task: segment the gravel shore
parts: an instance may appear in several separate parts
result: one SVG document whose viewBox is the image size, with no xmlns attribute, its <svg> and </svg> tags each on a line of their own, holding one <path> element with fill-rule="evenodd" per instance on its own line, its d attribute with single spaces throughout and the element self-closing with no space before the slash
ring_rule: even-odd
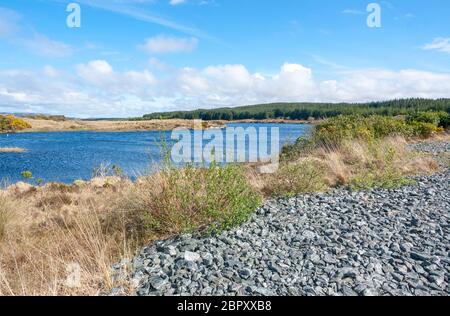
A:
<svg viewBox="0 0 450 316">
<path fill-rule="evenodd" d="M 450 172 L 447 167 L 441 172 L 429 177 L 419 177 L 416 185 L 392 190 L 377 190 L 356 192 L 340 189 L 323 194 L 314 194 L 267 202 L 245 225 L 217 236 L 209 237 L 183 236 L 156 243 L 143 249 L 130 264 L 133 268 L 132 281 L 139 295 L 334 295 L 342 296 L 405 295 L 435 295 L 446 296 L 450 294 Z M 450 142 L 437 142 L 412 145 L 413 149 L 436 154 L 450 151 Z M 125 262 L 115 266 L 118 277 Z M 112 294 L 119 294 L 121 289 L 115 289 Z"/>
</svg>

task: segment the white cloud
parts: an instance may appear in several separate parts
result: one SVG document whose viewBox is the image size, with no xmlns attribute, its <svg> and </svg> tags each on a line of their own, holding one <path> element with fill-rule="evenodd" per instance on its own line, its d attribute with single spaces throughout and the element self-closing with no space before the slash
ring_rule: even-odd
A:
<svg viewBox="0 0 450 316">
<path fill-rule="evenodd" d="M 338 77 L 330 80 L 319 80 L 315 78 L 313 70 L 298 63 L 286 63 L 274 74 L 263 74 L 249 71 L 244 65 L 214 65 L 203 68 L 173 68 L 167 66 L 159 76 L 146 69 L 141 70 L 117 71 L 105 60 L 95 60 L 84 64 L 77 65 L 73 73 L 59 70 L 49 66 L 38 72 L 16 70 L 0 71 L 0 111 L 31 111 L 89 117 L 138 116 L 146 113 L 158 111 L 241 105 L 256 103 L 285 101 L 346 102 L 359 102 L 412 97 L 439 98 L 450 97 L 450 74 L 408 69 L 397 71 L 382 69 L 366 69 L 340 72 Z"/>
<path fill-rule="evenodd" d="M 423 47 L 424 50 L 435 50 L 440 52 L 449 53 L 450 53 L 450 38 L 435 38 L 432 43 L 427 44 L 424 46 Z"/>
<path fill-rule="evenodd" d="M 183 38 L 171 37 L 163 35 L 158 35 L 158 36 L 147 39 L 144 44 L 140 46 L 141 49 L 151 54 L 154 53 L 158 54 L 173 53 L 182 53 L 191 52 L 196 49 L 198 43 L 198 39 L 194 38 Z"/>
<path fill-rule="evenodd" d="M 101 60 L 95 60 L 85 64 L 81 64 L 77 66 L 77 74 L 84 79 L 90 83 L 97 83 L 99 80 L 111 78 L 113 73 L 113 69 L 107 61 Z"/>
</svg>

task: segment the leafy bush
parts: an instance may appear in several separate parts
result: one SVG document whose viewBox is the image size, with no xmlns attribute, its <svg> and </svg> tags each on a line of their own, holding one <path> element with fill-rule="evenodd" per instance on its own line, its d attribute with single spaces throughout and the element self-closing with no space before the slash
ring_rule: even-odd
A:
<svg viewBox="0 0 450 316">
<path fill-rule="evenodd" d="M 299 137 L 294 144 L 290 144 L 284 145 L 281 151 L 281 155 L 280 160 L 283 162 L 296 160 L 301 152 L 305 152 L 313 148 L 314 147 L 314 143 L 310 137 Z"/>
<path fill-rule="evenodd" d="M 0 132 L 12 132 L 19 131 L 30 128 L 32 126 L 22 119 L 16 117 L 12 115 L 0 115 Z"/>
<path fill-rule="evenodd" d="M 347 116 L 339 116 L 328 120 L 318 125 L 313 132 L 312 139 L 315 144 L 339 145 L 345 140 L 360 139 L 366 141 L 371 141 L 390 136 L 401 136 L 409 138 L 414 137 L 420 137 L 425 138 L 431 136 L 432 134 L 440 131 L 438 125 L 427 122 L 409 121 L 404 119 L 398 118 L 375 115 L 366 117 L 357 115 L 349 115 Z"/>
<path fill-rule="evenodd" d="M 443 129 L 435 124 L 422 122 L 417 122 L 415 121 L 409 124 L 410 130 L 409 134 L 410 133 L 409 137 L 418 137 L 426 139 L 427 138 L 431 137 L 432 135 L 443 131 Z"/>
<path fill-rule="evenodd" d="M 199 229 L 207 229 L 213 231 L 223 230 L 240 224 L 247 220 L 252 213 L 261 203 L 261 197 L 250 186 L 241 168 L 237 166 L 231 166 L 219 167 L 213 164 L 208 168 L 195 168 L 189 166 L 183 169 L 169 168 L 151 176 L 140 179 L 133 190 L 129 192 L 124 202 L 120 207 L 124 209 L 128 219 L 131 221 L 130 226 L 138 229 L 146 236 L 172 235 L 189 232 Z"/>
<path fill-rule="evenodd" d="M 450 114 L 446 112 L 441 111 L 439 112 L 419 112 L 412 114 L 410 114 L 407 118 L 407 122 L 412 123 L 414 122 L 427 123 L 440 127 L 444 128 L 448 128 L 450 125 Z"/>
</svg>

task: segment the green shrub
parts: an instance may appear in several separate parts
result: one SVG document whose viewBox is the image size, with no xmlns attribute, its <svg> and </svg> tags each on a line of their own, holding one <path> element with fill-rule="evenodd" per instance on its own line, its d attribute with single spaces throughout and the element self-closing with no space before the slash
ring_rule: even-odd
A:
<svg viewBox="0 0 450 316">
<path fill-rule="evenodd" d="M 294 144 L 290 144 L 284 145 L 281 151 L 281 153 L 280 160 L 283 162 L 287 162 L 296 160 L 299 157 L 300 153 L 304 152 L 313 148 L 314 144 L 311 138 L 309 137 L 299 137 Z"/>
<path fill-rule="evenodd" d="M 411 135 L 409 136 L 415 137 L 428 138 L 432 136 L 434 134 L 442 131 L 442 128 L 438 127 L 437 125 L 432 123 L 414 121 L 409 124 L 409 126 L 411 129 Z"/>
<path fill-rule="evenodd" d="M 231 166 L 219 167 L 213 164 L 208 168 L 196 168 L 189 166 L 183 169 L 169 168 L 151 176 L 140 179 L 136 187 L 129 193 L 122 206 L 126 211 L 128 218 L 133 221 L 132 226 L 138 227 L 145 236 L 174 235 L 198 230 L 219 231 L 238 225 L 246 221 L 261 203 L 262 198 L 249 184 L 241 167 Z"/>
<path fill-rule="evenodd" d="M 315 144 L 319 145 L 323 144 L 328 145 L 339 145 L 345 140 L 359 139 L 366 141 L 371 141 L 390 136 L 402 136 L 407 138 L 416 137 L 420 137 L 425 138 L 430 136 L 434 133 L 441 131 L 437 124 L 426 122 L 411 121 L 400 118 L 389 117 L 376 115 L 370 116 L 348 115 L 346 116 L 339 116 L 328 120 L 318 125 L 313 132 L 312 140 Z"/>
<path fill-rule="evenodd" d="M 402 174 L 398 172 L 391 171 L 389 172 L 379 173 L 365 172 L 356 176 L 351 179 L 350 188 L 353 190 L 368 190 L 378 188 L 393 189 L 408 185 L 411 185 L 415 183 L 415 181 L 406 177 L 401 175 Z"/>
<path fill-rule="evenodd" d="M 440 124 L 443 128 L 447 129 L 450 128 L 450 116 L 449 114 L 446 118 L 445 115 L 441 120 Z"/>
<path fill-rule="evenodd" d="M 439 112 L 419 112 L 412 114 L 408 115 L 407 119 L 406 119 L 408 123 L 418 122 L 423 123 L 427 123 L 440 127 L 447 128 L 449 127 L 450 119 L 450 114 L 446 112 L 441 111 Z"/>
<path fill-rule="evenodd" d="M 22 119 L 16 117 L 12 115 L 0 115 L 0 132 L 12 132 L 19 131 L 30 128 L 32 126 Z"/>
<path fill-rule="evenodd" d="M 23 171 L 22 173 L 21 171 L 21 175 L 24 179 L 28 180 L 33 178 L 33 175 L 31 171 Z"/>
</svg>

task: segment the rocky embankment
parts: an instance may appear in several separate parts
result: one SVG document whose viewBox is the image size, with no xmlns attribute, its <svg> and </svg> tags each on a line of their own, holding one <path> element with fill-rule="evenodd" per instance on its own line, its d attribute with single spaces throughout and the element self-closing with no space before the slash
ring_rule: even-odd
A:
<svg viewBox="0 0 450 316">
<path fill-rule="evenodd" d="M 154 244 L 143 249 L 130 264 L 133 269 L 131 280 L 139 295 L 345 295 L 450 295 L 450 170 L 442 161 L 444 171 L 432 176 L 417 178 L 417 185 L 391 190 L 376 190 L 364 192 L 353 192 L 341 189 L 324 194 L 314 194 L 288 199 L 267 202 L 253 217 L 251 221 L 240 227 L 217 236 L 209 237 L 183 236 Z M 450 142 L 413 144 L 414 149 L 438 155 L 450 152 Z M 117 264 L 115 276 L 120 277 L 123 265 Z M 115 289 L 112 294 L 120 294 L 120 289 Z"/>
</svg>

